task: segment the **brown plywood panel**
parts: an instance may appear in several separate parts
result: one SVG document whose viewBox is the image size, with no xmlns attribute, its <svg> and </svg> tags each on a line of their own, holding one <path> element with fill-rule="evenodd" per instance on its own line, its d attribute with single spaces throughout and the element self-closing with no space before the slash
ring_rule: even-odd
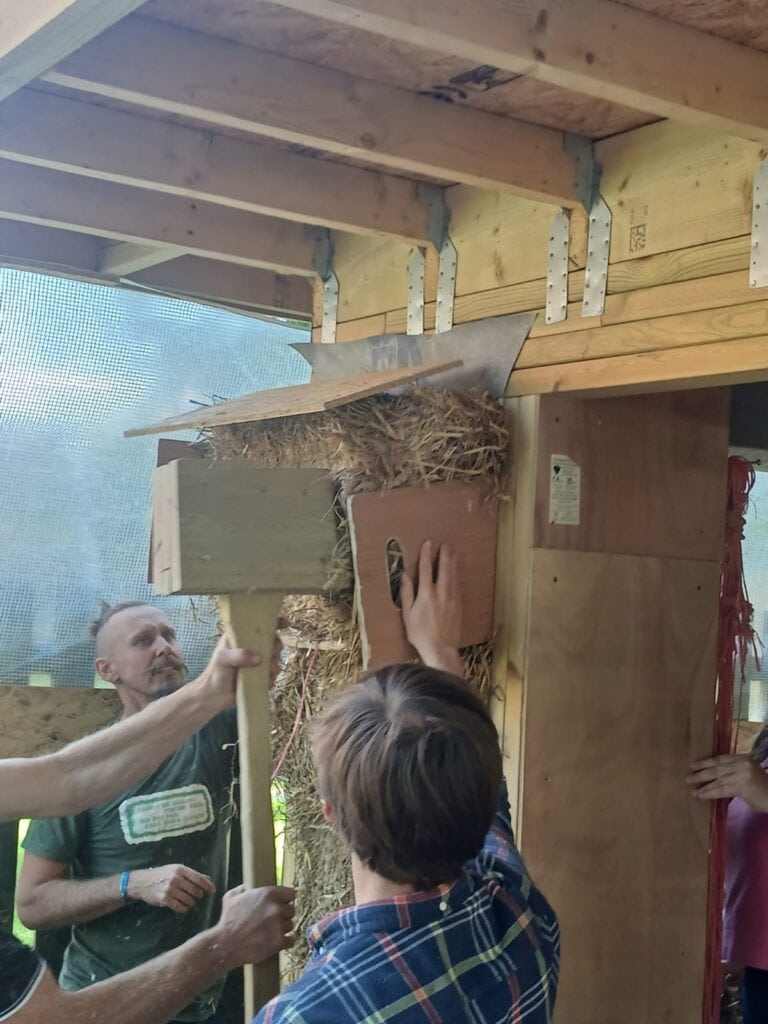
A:
<svg viewBox="0 0 768 1024">
<path fill-rule="evenodd" d="M 369 372 L 350 377 L 317 381 L 287 387 L 264 390 L 167 419 L 151 425 L 125 431 L 125 437 L 138 436 L 169 431 L 204 428 L 322 412 L 414 381 L 462 365 L 461 360 Z"/>
<path fill-rule="evenodd" d="M 560 395 L 542 398 L 538 459 L 538 474 L 535 519 L 535 546 L 539 547 L 719 561 L 722 554 L 725 500 L 725 466 L 728 454 L 728 422 L 729 388 L 589 400 Z M 551 460 L 554 455 L 570 457 L 581 469 L 581 503 L 579 525 L 550 524 L 550 484 Z"/>
<path fill-rule="evenodd" d="M 53 752 L 68 743 L 98 730 L 116 720 L 121 713 L 121 702 L 113 690 L 73 687 L 32 687 L 16 685 L 0 685 L 0 720 L 3 724 L 0 746 L 0 757 L 29 757 Z"/>
<path fill-rule="evenodd" d="M 691 799 L 683 781 L 691 760 L 711 752 L 715 677 L 715 644 L 719 567 L 716 563 L 538 550 L 534 552 L 527 679 L 521 846 L 531 873 L 560 915 L 563 950 L 562 975 L 555 1024 L 646 1024 L 650 1021 L 700 1024 L 705 950 L 708 865 L 708 808 Z"/>
<path fill-rule="evenodd" d="M 411 487 L 382 492 L 356 495 L 349 499 L 348 508 L 356 577 L 356 587 L 365 665 L 371 668 L 415 658 L 416 652 L 407 641 L 400 612 L 392 599 L 387 564 L 387 546 L 390 539 L 398 542 L 407 572 L 414 575 L 423 541 L 430 540 L 436 545 L 449 544 L 458 557 L 463 602 L 462 647 L 486 640 L 492 635 L 497 533 L 497 501 L 490 497 L 487 485 L 455 481 L 428 487 Z"/>
</svg>

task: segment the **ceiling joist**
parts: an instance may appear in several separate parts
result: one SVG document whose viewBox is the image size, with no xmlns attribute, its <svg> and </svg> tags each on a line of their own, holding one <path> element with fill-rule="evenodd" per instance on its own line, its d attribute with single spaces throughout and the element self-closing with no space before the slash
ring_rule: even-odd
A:
<svg viewBox="0 0 768 1024">
<path fill-rule="evenodd" d="M 334 163 L 195 128 L 25 88 L 0 105 L 0 157 L 226 206 L 352 233 L 392 236 L 410 244 L 427 245 L 430 240 L 430 208 L 421 197 L 416 183 L 389 174 Z"/>
<path fill-rule="evenodd" d="M 110 26 L 141 6 L 144 0 L 36 0 L 24 3 L 19 0 L 0 0 L 0 101 L 35 78 Z"/>
<path fill-rule="evenodd" d="M 538 79 L 543 82 L 664 117 L 710 126 L 718 130 L 758 141 L 768 140 L 767 54 L 610 0 L 480 0 L 471 4 L 449 3 L 441 0 L 295 0 L 277 0 L 282 6 L 371 32 L 390 40 L 412 44 Z"/>
<path fill-rule="evenodd" d="M 102 181 L 96 181 L 40 167 L 30 167 L 12 161 L 0 160 L 0 217 L 98 235 L 104 238 L 147 246 L 169 246 L 192 254 L 250 266 L 264 267 L 312 278 L 316 273 L 315 259 L 320 230 L 256 214 Z"/>
<path fill-rule="evenodd" d="M 573 164 L 564 149 L 564 136 L 560 132 L 444 102 L 348 74 L 251 49 L 237 43 L 133 16 L 103 34 L 42 77 L 45 82 L 160 112 L 314 148 L 407 174 L 421 174 L 437 180 L 504 190 L 530 198 L 572 207 L 576 205 Z"/>
<path fill-rule="evenodd" d="M 249 310 L 308 319 L 312 312 L 312 283 L 304 277 L 282 275 L 273 271 L 185 255 L 131 274 L 124 282 L 167 294 Z M 113 284 L 117 281 L 103 270 L 105 248 L 102 240 L 97 237 L 19 221 L 0 219 L 0 265 L 34 271 L 46 270 L 91 281 Z M 118 243 L 111 248 L 125 247 L 126 259 L 130 250 L 140 248 L 127 243 Z"/>
</svg>

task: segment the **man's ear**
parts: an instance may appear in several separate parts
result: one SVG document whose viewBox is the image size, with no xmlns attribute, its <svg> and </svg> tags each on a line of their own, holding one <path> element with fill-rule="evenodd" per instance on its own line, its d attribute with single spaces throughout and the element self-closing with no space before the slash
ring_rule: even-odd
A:
<svg viewBox="0 0 768 1024">
<path fill-rule="evenodd" d="M 96 671 L 101 678 L 106 681 L 115 684 L 119 681 L 118 673 L 113 667 L 109 659 L 103 658 L 97 658 L 94 663 Z"/>
<path fill-rule="evenodd" d="M 335 821 L 335 814 L 330 804 L 327 800 L 322 800 L 322 812 L 324 820 L 329 824 L 333 824 Z"/>
</svg>

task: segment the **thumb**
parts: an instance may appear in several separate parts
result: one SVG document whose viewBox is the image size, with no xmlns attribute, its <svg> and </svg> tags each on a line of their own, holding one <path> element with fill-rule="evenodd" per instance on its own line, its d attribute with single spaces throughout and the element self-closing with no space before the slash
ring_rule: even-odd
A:
<svg viewBox="0 0 768 1024">
<path fill-rule="evenodd" d="M 409 612 L 414 603 L 414 585 L 412 577 L 407 573 L 403 572 L 400 585 L 400 594 L 401 604 L 403 612 Z"/>
<path fill-rule="evenodd" d="M 261 655 L 249 649 L 223 647 L 217 650 L 215 659 L 217 667 L 240 668 L 251 667 L 260 664 L 262 660 Z"/>
</svg>

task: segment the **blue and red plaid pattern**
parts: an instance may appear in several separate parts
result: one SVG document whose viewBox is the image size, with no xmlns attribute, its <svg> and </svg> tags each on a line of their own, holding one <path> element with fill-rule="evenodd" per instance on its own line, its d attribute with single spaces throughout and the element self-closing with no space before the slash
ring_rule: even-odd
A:
<svg viewBox="0 0 768 1024">
<path fill-rule="evenodd" d="M 263 1008 L 256 1019 L 257 1024 L 470 1024 L 548 1024 L 552 1016 L 559 970 L 559 931 L 556 916 L 541 893 L 533 885 L 513 841 L 507 796 L 504 790 L 495 822 L 478 857 L 467 864 L 461 877 L 451 885 L 338 911 L 312 927 L 307 934 L 313 951 L 304 975 Z"/>
</svg>

